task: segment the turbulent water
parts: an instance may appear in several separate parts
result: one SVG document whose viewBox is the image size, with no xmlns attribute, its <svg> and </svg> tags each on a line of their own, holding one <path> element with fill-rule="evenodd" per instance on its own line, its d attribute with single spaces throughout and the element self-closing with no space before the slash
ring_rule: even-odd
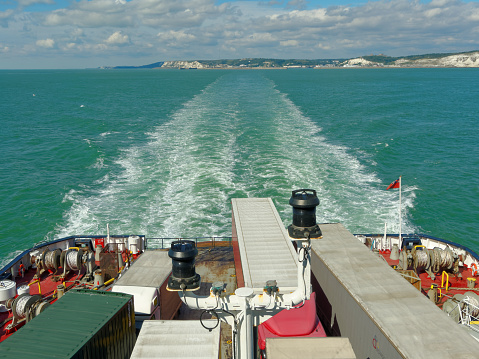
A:
<svg viewBox="0 0 479 359">
<path fill-rule="evenodd" d="M 0 95 L 1 110 L 0 265 L 38 241 L 76 234 L 105 234 L 107 222 L 114 234 L 134 233 L 157 237 L 228 236 L 231 232 L 231 197 L 272 197 L 286 225 L 291 222 L 291 209 L 288 202 L 292 189 L 315 188 L 321 201 L 317 211 L 318 222 L 342 222 L 351 232 L 383 232 L 385 222 L 390 232 L 398 232 L 398 189 L 386 190 L 387 185 L 402 175 L 402 232 L 421 232 L 461 243 L 479 252 L 479 190 L 478 71 L 473 69 L 373 69 L 301 70 L 228 70 L 206 71 L 154 70 L 0 71 Z"/>
</svg>

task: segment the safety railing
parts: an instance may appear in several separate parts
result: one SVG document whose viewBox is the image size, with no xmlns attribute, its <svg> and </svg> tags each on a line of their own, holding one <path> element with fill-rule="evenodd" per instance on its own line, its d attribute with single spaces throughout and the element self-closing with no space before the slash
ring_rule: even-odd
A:
<svg viewBox="0 0 479 359">
<path fill-rule="evenodd" d="M 145 248 L 149 250 L 156 249 L 165 249 L 170 248 L 172 242 L 180 240 L 187 240 L 194 241 L 197 247 L 217 247 L 232 246 L 232 237 L 213 236 L 211 237 L 191 237 L 187 238 L 179 237 L 173 237 L 145 238 Z"/>
<path fill-rule="evenodd" d="M 474 304 L 478 304 L 475 300 L 470 298 L 466 295 L 462 301 L 464 304 L 458 307 L 462 309 L 460 312 L 460 324 L 464 325 L 478 332 L 477 324 L 479 324 L 479 319 L 477 316 L 479 312 L 479 308 Z"/>
</svg>

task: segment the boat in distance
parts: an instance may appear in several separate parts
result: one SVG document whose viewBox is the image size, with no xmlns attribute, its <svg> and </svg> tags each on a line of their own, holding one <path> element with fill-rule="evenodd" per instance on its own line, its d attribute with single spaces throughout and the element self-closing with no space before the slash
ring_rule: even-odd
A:
<svg viewBox="0 0 479 359">
<path fill-rule="evenodd" d="M 302 357 L 309 358 L 477 358 L 479 351 L 479 299 L 476 281 L 479 276 L 479 256 L 470 249 L 446 240 L 419 234 L 352 234 L 339 223 L 316 223 L 316 207 L 320 204 L 314 189 L 300 189 L 292 192 L 289 202 L 292 207 L 292 224 L 285 228 L 271 198 L 232 198 L 232 236 L 204 238 L 148 238 L 143 235 L 109 235 L 85 236 L 73 236 L 40 243 L 18 255 L 0 270 L 0 358 L 233 358 L 237 359 Z"/>
</svg>

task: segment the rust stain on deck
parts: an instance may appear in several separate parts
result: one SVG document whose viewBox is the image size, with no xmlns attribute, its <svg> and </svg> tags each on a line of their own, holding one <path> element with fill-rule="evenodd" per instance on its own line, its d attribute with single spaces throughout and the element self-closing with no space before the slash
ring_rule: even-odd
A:
<svg viewBox="0 0 479 359">
<path fill-rule="evenodd" d="M 196 258 L 196 271 L 201 277 L 201 285 L 199 290 L 194 293 L 198 295 L 209 295 L 212 282 L 221 281 L 225 283 L 226 296 L 232 293 L 237 289 L 236 274 L 234 260 L 233 249 L 231 245 L 225 246 L 221 246 L 217 245 L 213 248 L 204 248 L 198 245 L 198 255 Z M 221 322 L 221 358 L 232 358 L 231 328 L 228 324 Z M 189 308 L 183 303 L 180 308 L 177 319 L 182 320 L 199 320 L 202 314 L 202 310 L 194 310 Z M 211 315 L 204 313 L 202 319 L 212 319 Z"/>
</svg>

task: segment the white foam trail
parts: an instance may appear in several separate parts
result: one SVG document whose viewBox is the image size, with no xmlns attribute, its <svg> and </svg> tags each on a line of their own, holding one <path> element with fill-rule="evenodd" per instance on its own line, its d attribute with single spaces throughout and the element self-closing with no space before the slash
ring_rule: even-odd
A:
<svg viewBox="0 0 479 359">
<path fill-rule="evenodd" d="M 211 84 L 172 115 L 169 121 L 148 133 L 148 141 L 125 148 L 108 174 L 92 184 L 66 194 L 64 201 L 73 203 L 65 216 L 65 223 L 59 226 L 52 235 L 58 237 L 74 234 L 104 233 L 107 222 L 115 233 L 136 233 L 162 237 L 227 236 L 231 234 L 231 217 L 230 198 L 235 197 L 272 197 L 286 225 L 290 223 L 291 209 L 288 203 L 291 189 L 312 188 L 317 190 L 321 203 L 317 210 L 318 222 L 341 222 L 353 232 L 382 232 L 385 221 L 393 232 L 397 221 L 397 191 L 386 191 L 381 181 L 352 154 L 350 149 L 330 143 L 321 133 L 321 129 L 301 112 L 285 95 L 274 89 L 274 83 L 249 72 L 242 74 L 236 72 Z M 405 209 L 413 207 L 415 187 L 403 187 L 403 201 Z M 403 215 L 403 231 L 413 231 L 405 211 Z M 104 167 L 102 158 L 94 167 Z"/>
<path fill-rule="evenodd" d="M 283 96 L 285 102 L 289 106 L 288 116 L 293 118 L 293 121 L 288 118 L 280 118 L 277 128 L 283 132 L 283 149 L 295 154 L 285 161 L 286 171 L 292 174 L 289 178 L 298 178 L 292 182 L 292 187 L 312 187 L 317 189 L 321 204 L 317 211 L 318 221 L 329 222 L 341 222 L 353 232 L 381 232 L 385 221 L 391 230 L 397 230 L 398 216 L 398 205 L 397 192 L 385 190 L 377 176 L 359 162 L 358 158 L 349 153 L 350 149 L 329 143 L 326 138 L 319 134 L 320 130 L 311 120 L 305 117 L 293 103 Z M 403 208 L 407 209 L 413 205 L 414 194 L 413 189 L 405 187 L 404 192 Z M 408 231 L 413 230 L 406 217 L 403 213 L 403 230 Z M 284 208 L 288 212 L 290 208 Z"/>
</svg>

